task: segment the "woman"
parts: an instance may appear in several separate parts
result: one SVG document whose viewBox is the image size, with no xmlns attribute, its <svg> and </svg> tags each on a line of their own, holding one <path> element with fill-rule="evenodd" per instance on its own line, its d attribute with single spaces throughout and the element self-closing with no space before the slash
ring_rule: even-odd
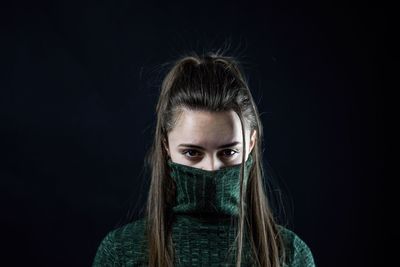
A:
<svg viewBox="0 0 400 267">
<path fill-rule="evenodd" d="M 225 56 L 220 51 L 200 56 L 194 53 L 178 59 L 164 78 L 157 106 L 157 121 L 153 145 L 147 159 L 151 172 L 151 180 L 146 209 L 146 216 L 109 232 L 101 242 L 94 260 L 93 266 L 274 266 L 315 266 L 313 257 L 309 248 L 295 233 L 276 223 L 263 190 L 263 174 L 261 149 L 262 133 L 262 126 L 256 106 L 240 66 L 234 58 Z"/>
</svg>

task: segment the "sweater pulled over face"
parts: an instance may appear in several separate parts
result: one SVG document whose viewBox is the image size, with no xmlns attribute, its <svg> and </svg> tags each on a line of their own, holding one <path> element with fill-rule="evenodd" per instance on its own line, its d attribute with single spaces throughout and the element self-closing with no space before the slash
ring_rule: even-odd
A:
<svg viewBox="0 0 400 267">
<path fill-rule="evenodd" d="M 175 255 L 175 266 L 235 266 L 237 248 L 236 243 L 237 225 L 240 203 L 240 164 L 226 167 L 212 171 L 205 170 L 173 162 L 169 159 L 170 176 L 174 180 L 176 187 L 176 198 L 171 210 L 173 214 L 173 220 L 171 229 Z M 148 266 L 147 247 L 146 218 L 141 218 L 111 231 L 103 238 L 97 250 L 93 263 L 93 267 L 106 266 Z M 284 241 L 286 253 L 286 263 L 282 266 L 291 267 L 314 267 L 315 263 L 310 249 L 303 240 L 298 237 L 294 232 L 278 224 L 279 231 Z M 255 266 L 247 233 L 243 238 L 242 266 Z M 243 185 L 245 189 L 253 162 L 253 158 L 250 153 L 244 167 L 244 178 Z"/>
</svg>

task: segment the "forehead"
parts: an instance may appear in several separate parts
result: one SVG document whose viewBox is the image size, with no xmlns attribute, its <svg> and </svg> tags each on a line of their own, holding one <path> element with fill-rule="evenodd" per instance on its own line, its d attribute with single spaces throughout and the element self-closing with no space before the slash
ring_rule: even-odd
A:
<svg viewBox="0 0 400 267">
<path fill-rule="evenodd" d="M 181 143 L 189 143 L 196 144 L 207 147 L 215 147 L 227 143 L 235 141 L 242 142 L 242 136 L 240 120 L 239 116 L 233 111 L 209 112 L 210 111 L 191 110 L 184 108 L 177 119 L 175 126 L 172 131 L 168 135 L 171 144 L 179 145 Z"/>
</svg>

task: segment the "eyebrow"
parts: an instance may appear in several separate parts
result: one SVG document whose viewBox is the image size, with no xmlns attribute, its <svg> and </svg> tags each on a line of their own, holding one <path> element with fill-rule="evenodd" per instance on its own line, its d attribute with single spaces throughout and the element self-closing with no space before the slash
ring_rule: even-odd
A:
<svg viewBox="0 0 400 267">
<path fill-rule="evenodd" d="M 219 148 L 217 149 L 231 147 L 242 143 L 240 142 L 236 141 L 234 142 L 222 145 L 216 148 Z M 187 147 L 202 149 L 205 149 L 202 147 L 197 145 L 191 144 L 182 144 L 178 145 L 178 147 L 182 147 L 180 146 Z"/>
</svg>

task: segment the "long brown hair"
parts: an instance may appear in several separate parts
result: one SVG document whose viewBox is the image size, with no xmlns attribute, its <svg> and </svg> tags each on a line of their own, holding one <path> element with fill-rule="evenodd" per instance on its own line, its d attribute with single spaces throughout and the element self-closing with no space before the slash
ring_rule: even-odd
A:
<svg viewBox="0 0 400 267">
<path fill-rule="evenodd" d="M 256 144 L 251 152 L 254 162 L 249 174 L 248 186 L 245 193 L 240 187 L 240 207 L 237 222 L 236 242 L 237 248 L 236 267 L 241 266 L 244 234 L 249 237 L 253 258 L 258 266 L 267 267 L 275 267 L 282 266 L 285 259 L 284 243 L 279 231 L 263 187 L 263 172 L 261 146 L 263 136 L 262 125 L 256 105 L 254 101 L 242 68 L 236 58 L 224 55 L 225 52 L 217 51 L 199 55 L 195 52 L 191 52 L 174 61 L 162 82 L 159 97 L 156 108 L 157 121 L 152 145 L 146 156 L 146 160 L 151 172 L 151 178 L 146 210 L 149 266 L 173 266 L 175 255 L 172 239 L 171 226 L 172 221 L 171 204 L 175 197 L 175 186 L 169 175 L 167 163 L 168 155 L 164 147 L 167 141 L 167 133 L 172 130 L 182 108 L 216 112 L 234 110 L 238 115 L 242 124 L 243 142 L 243 154 L 241 166 L 240 178 L 242 184 L 246 151 L 245 136 L 245 127 L 257 131 Z M 244 203 L 248 206 L 246 210 Z"/>
</svg>

